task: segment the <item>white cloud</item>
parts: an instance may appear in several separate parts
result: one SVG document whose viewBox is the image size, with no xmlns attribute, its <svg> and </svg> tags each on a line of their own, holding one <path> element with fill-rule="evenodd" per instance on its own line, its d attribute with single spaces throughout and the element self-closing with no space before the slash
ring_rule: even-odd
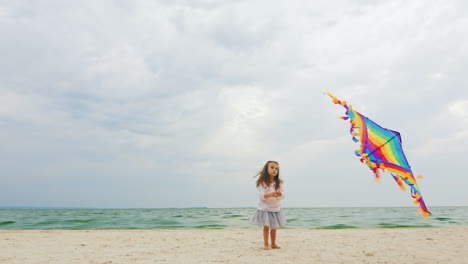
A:
<svg viewBox="0 0 468 264">
<path fill-rule="evenodd" d="M 464 130 L 466 131 L 461 131 L 447 136 L 442 138 L 434 138 L 428 141 L 422 146 L 415 151 L 419 155 L 428 157 L 431 156 L 435 156 L 441 153 L 446 153 L 443 155 L 451 155 L 449 156 L 462 155 L 468 150 L 468 144 L 466 144 L 468 137 L 468 130 Z"/>
<path fill-rule="evenodd" d="M 255 154 L 261 146 L 258 141 L 262 131 L 262 127 L 258 124 L 260 120 L 269 114 L 269 109 L 268 100 L 269 94 L 259 87 L 248 86 L 244 87 L 232 87 L 222 89 L 219 95 L 220 102 L 223 106 L 221 110 L 225 119 L 213 136 L 212 139 L 207 142 L 203 149 L 204 152 L 213 153 L 217 153 L 227 157 L 238 157 L 255 155 Z"/>
<path fill-rule="evenodd" d="M 146 63 L 143 57 L 130 47 L 120 49 L 111 50 L 97 57 L 88 59 L 88 66 L 83 74 L 83 79 L 88 83 L 94 83 L 93 91 L 90 88 L 90 93 L 99 97 L 106 98 L 113 97 L 126 99 L 145 96 L 153 89 L 158 89 L 156 81 L 159 73 L 153 73 Z"/>
<path fill-rule="evenodd" d="M 468 100 L 458 100 L 460 101 L 456 101 L 450 104 L 449 108 L 449 112 L 457 118 L 459 118 L 461 122 L 468 121 Z"/>
</svg>

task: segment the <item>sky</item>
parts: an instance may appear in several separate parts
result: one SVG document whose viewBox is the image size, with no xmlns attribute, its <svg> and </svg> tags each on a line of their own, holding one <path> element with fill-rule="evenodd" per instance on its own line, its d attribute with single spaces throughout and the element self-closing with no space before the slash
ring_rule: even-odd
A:
<svg viewBox="0 0 468 264">
<path fill-rule="evenodd" d="M 321 1 L 230 1 L 196 0 L 0 1 L 0 206 L 83 207 L 114 208 L 217 207 L 256 207 L 258 200 L 254 177 L 267 160 L 277 160 L 280 165 L 280 176 L 285 182 L 284 207 L 414 206 L 410 193 L 401 191 L 388 173 L 383 174 L 381 183 L 374 183 L 372 172 L 353 154 L 358 147 L 349 134 L 349 123 L 338 119 L 345 112 L 341 106 L 333 104 L 323 92 L 330 92 L 379 124 L 401 133 L 405 153 L 415 175 L 425 176 L 418 183 L 429 210 L 433 206 L 468 206 L 468 178 L 465 155 L 468 151 L 468 91 L 465 77 L 468 64 L 468 3 L 464 1 L 343 0 Z"/>
</svg>

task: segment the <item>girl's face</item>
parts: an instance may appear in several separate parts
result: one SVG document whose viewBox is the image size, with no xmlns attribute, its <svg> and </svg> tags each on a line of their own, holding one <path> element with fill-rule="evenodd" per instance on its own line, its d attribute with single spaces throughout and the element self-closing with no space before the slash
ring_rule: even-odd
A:
<svg viewBox="0 0 468 264">
<path fill-rule="evenodd" d="M 278 172 L 279 168 L 278 164 L 274 162 L 270 162 L 267 166 L 267 171 L 270 177 L 274 177 L 278 175 Z"/>
</svg>

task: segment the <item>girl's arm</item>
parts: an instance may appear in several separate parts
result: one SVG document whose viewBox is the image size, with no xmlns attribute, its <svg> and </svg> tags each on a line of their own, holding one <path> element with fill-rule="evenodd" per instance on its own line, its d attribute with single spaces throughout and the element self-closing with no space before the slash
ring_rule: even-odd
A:
<svg viewBox="0 0 468 264">
<path fill-rule="evenodd" d="M 284 196 L 284 183 L 282 183 L 279 189 L 276 193 L 278 196 L 279 198 L 280 196 L 283 200 Z"/>
<path fill-rule="evenodd" d="M 271 198 L 276 196 L 276 192 L 266 193 L 267 189 L 261 186 L 259 187 L 258 188 L 259 196 L 261 200 L 267 200 L 265 199 Z"/>
<path fill-rule="evenodd" d="M 272 192 L 264 195 L 264 199 L 271 198 L 277 196 L 277 192 Z"/>
</svg>

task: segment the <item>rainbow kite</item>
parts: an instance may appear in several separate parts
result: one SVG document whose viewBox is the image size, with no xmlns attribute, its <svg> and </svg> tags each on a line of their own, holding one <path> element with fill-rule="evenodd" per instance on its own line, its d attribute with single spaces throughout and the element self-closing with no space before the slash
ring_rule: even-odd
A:
<svg viewBox="0 0 468 264">
<path fill-rule="evenodd" d="M 360 157 L 360 161 L 365 164 L 374 172 L 376 182 L 380 182 L 380 171 L 384 172 L 387 169 L 403 191 L 406 190 L 404 183 L 409 186 L 411 192 L 411 196 L 415 199 L 414 203 L 419 206 L 421 215 L 425 218 L 431 214 L 427 209 L 416 181 L 403 151 L 401 143 L 401 138 L 400 133 L 395 131 L 384 128 L 369 119 L 353 109 L 351 105 L 347 105 L 346 102 L 339 100 L 328 92 L 327 94 L 332 98 L 334 103 L 342 105 L 346 110 L 345 115 L 341 119 L 350 121 L 351 126 L 350 131 L 353 141 L 360 142 L 360 148 L 355 151 L 356 156 Z M 418 176 L 419 180 L 424 177 Z"/>
</svg>

